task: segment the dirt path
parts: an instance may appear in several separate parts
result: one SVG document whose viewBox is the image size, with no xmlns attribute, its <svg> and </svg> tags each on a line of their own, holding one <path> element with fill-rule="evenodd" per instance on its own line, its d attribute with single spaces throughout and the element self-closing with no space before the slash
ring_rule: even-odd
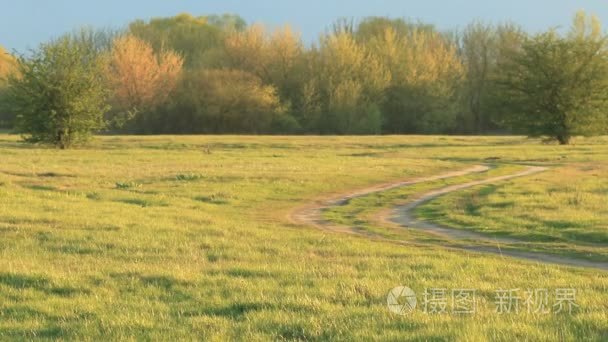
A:
<svg viewBox="0 0 608 342">
<path fill-rule="evenodd" d="M 398 206 L 388 213 L 389 215 L 388 220 L 384 217 L 380 217 L 383 221 L 390 221 L 405 227 L 422 230 L 458 240 L 469 239 L 480 240 L 501 243 L 508 243 L 521 242 L 514 239 L 493 237 L 480 233 L 465 230 L 439 226 L 439 225 L 429 222 L 417 220 L 413 212 L 415 208 L 434 199 L 443 195 L 475 186 L 494 183 L 515 178 L 529 175 L 544 171 L 546 168 L 533 166 L 517 173 L 489 178 L 481 180 L 448 186 L 430 191 L 419 195 L 414 199 L 405 204 Z M 383 216 L 387 214 L 384 210 Z"/>
<path fill-rule="evenodd" d="M 459 243 L 459 247 L 445 246 L 450 249 L 459 249 L 477 252 L 495 254 L 544 263 L 593 268 L 608 270 L 608 263 L 597 262 L 542 253 L 500 249 L 500 244 L 526 243 L 523 241 L 506 238 L 495 238 L 488 235 L 464 230 L 445 227 L 433 223 L 417 220 L 414 216 L 413 212 L 415 208 L 442 195 L 479 185 L 494 183 L 538 173 L 547 169 L 543 167 L 532 166 L 517 173 L 449 186 L 434 190 L 421 194 L 411 201 L 390 210 L 382 211 L 376 219 L 380 222 L 396 224 L 406 229 L 414 229 L 437 235 Z M 346 205 L 351 199 L 374 193 L 415 184 L 465 175 L 477 172 L 487 171 L 490 167 L 482 165 L 477 165 L 461 171 L 449 172 L 434 176 L 419 178 L 413 180 L 388 183 L 357 190 L 328 199 L 316 201 L 309 205 L 298 208 L 291 213 L 291 220 L 296 223 L 311 225 L 323 230 L 364 236 L 368 238 L 402 244 L 411 244 L 406 241 L 392 240 L 356 228 L 336 224 L 323 219 L 322 214 L 323 210 L 332 207 Z M 480 245 L 475 244 L 465 245 L 461 243 L 472 241 L 481 241 L 492 244 Z"/>
<path fill-rule="evenodd" d="M 320 229 L 344 233 L 359 234 L 363 234 L 352 227 L 338 225 L 323 219 L 321 214 L 324 210 L 332 207 L 346 205 L 351 199 L 364 196 L 373 193 L 385 191 L 400 187 L 449 178 L 466 175 L 471 173 L 488 171 L 490 167 L 483 165 L 476 165 L 463 170 L 449 172 L 438 175 L 388 183 L 372 186 L 337 195 L 329 198 L 318 200 L 310 204 L 295 209 L 290 216 L 291 221 L 298 224 L 312 225 Z"/>
<path fill-rule="evenodd" d="M 398 206 L 389 212 L 389 217 L 383 218 L 408 229 L 415 229 L 439 235 L 453 240 L 464 241 L 462 240 L 484 241 L 492 244 L 494 246 L 481 246 L 473 244 L 472 245 L 459 247 L 468 250 L 489 253 L 547 263 L 603 269 L 608 271 L 608 263 L 599 262 L 535 252 L 530 252 L 501 249 L 500 244 L 510 244 L 525 243 L 525 241 L 507 238 L 499 238 L 484 234 L 465 230 L 446 227 L 430 222 L 417 220 L 414 214 L 415 208 L 440 196 L 475 186 L 493 183 L 534 174 L 546 170 L 546 168 L 540 167 L 528 167 L 526 170 L 513 174 L 485 179 L 446 187 L 421 194 L 415 199 L 403 205 Z"/>
</svg>

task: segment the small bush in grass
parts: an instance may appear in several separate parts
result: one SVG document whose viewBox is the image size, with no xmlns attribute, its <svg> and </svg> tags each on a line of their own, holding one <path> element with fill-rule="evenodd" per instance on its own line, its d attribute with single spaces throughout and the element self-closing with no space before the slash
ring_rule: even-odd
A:
<svg viewBox="0 0 608 342">
<path fill-rule="evenodd" d="M 225 204 L 229 202 L 229 200 L 233 198 L 230 194 L 222 192 L 218 192 L 205 196 L 201 196 L 195 197 L 195 200 L 208 203 L 219 204 Z"/>
<path fill-rule="evenodd" d="M 108 90 L 103 80 L 103 60 L 97 48 L 91 43 L 92 32 L 84 30 L 79 34 L 64 36 L 49 43 L 41 44 L 40 48 L 27 55 L 18 58 L 18 75 L 11 75 L 8 82 L 9 86 L 6 101 L 7 109 L 16 114 L 16 129 L 28 142 L 52 144 L 62 149 L 68 148 L 77 143 L 87 141 L 92 134 L 106 127 L 104 116 L 110 107 L 107 103 Z"/>
<path fill-rule="evenodd" d="M 86 194 L 86 197 L 91 200 L 99 200 L 101 199 L 101 195 L 99 193 L 95 192 L 91 192 Z"/>
<path fill-rule="evenodd" d="M 203 178 L 203 175 L 201 174 L 192 173 L 188 173 L 186 174 L 179 174 L 175 176 L 175 180 L 178 181 L 195 181 L 199 180 Z"/>
<path fill-rule="evenodd" d="M 131 181 L 129 182 L 117 182 L 116 184 L 116 188 L 119 189 L 126 189 L 137 188 L 141 188 L 142 185 L 143 184 Z"/>
<path fill-rule="evenodd" d="M 160 201 L 148 199 L 136 198 L 127 198 L 129 199 L 124 199 L 118 200 L 118 202 L 135 205 L 143 207 L 162 206 L 167 206 L 168 204 L 164 201 Z"/>
</svg>

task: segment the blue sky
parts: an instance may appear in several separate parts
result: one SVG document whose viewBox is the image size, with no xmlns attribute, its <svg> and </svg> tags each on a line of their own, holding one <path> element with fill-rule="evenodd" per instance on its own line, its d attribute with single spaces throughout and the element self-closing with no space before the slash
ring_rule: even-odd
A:
<svg viewBox="0 0 608 342">
<path fill-rule="evenodd" d="M 302 1 L 284 0 L 259 0 L 255 1 L 237 0 L 27 0 L 0 0 L 0 45 L 23 52 L 29 47 L 35 47 L 39 43 L 83 25 L 92 25 L 96 27 L 123 27 L 133 19 L 174 15 L 186 11 L 195 15 L 229 13 L 239 14 L 249 22 L 262 22 L 272 26 L 290 23 L 301 32 L 306 41 L 312 41 L 338 17 L 358 18 L 373 15 L 413 18 L 436 24 L 441 29 L 462 27 L 475 18 L 494 22 L 511 20 L 520 24 L 530 31 L 536 31 L 554 26 L 567 27 L 574 12 L 580 8 L 595 13 L 608 25 L 608 0 L 511 0 L 505 1 L 483 0 L 349 0 L 306 0 Z"/>
</svg>

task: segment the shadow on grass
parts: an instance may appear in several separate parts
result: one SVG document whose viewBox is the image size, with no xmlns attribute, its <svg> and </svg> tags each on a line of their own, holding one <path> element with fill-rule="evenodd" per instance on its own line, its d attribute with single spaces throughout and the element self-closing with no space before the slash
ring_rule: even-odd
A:
<svg viewBox="0 0 608 342">
<path fill-rule="evenodd" d="M 187 291 L 195 285 L 187 281 L 177 279 L 171 276 L 165 275 L 145 275 L 135 272 L 127 272 L 125 273 L 114 273 L 109 275 L 120 287 L 122 292 L 133 294 L 142 293 L 149 293 L 146 291 L 142 291 L 142 289 L 155 290 L 153 294 L 154 300 L 159 299 L 169 305 L 176 305 L 194 301 L 194 297 Z"/>
<path fill-rule="evenodd" d="M 227 305 L 221 306 L 198 305 L 196 309 L 186 310 L 182 315 L 187 317 L 208 316 L 217 316 L 226 318 L 237 319 L 241 318 L 249 312 L 253 312 L 272 308 L 269 305 L 260 303 L 235 303 Z"/>
<path fill-rule="evenodd" d="M 207 203 L 211 204 L 222 205 L 228 204 L 229 202 L 227 199 L 213 195 L 208 195 L 210 196 L 198 196 L 194 198 L 195 201 Z"/>
<path fill-rule="evenodd" d="M 67 286 L 58 286 L 54 284 L 46 278 L 41 276 L 26 275 L 11 273 L 0 273 L 0 286 L 3 286 L 11 288 L 15 290 L 33 290 L 42 292 L 48 295 L 52 295 L 62 297 L 72 297 L 81 294 L 86 294 L 90 293 L 90 290 L 83 288 L 78 288 Z"/>
<path fill-rule="evenodd" d="M 166 207 L 169 205 L 165 202 L 161 201 L 156 201 L 147 199 L 133 198 L 129 198 L 125 199 L 119 199 L 114 202 L 136 205 L 144 208 L 147 207 Z"/>
<path fill-rule="evenodd" d="M 71 316 L 56 316 L 22 305 L 13 305 L 15 306 L 0 307 L 0 317 L 7 318 L 20 323 L 26 323 L 30 321 L 36 322 L 37 328 L 28 327 L 26 328 L 20 328 L 5 326 L 0 327 L 0 338 L 3 340 L 25 340 L 44 339 L 59 340 L 64 339 L 69 335 L 69 331 L 64 328 L 68 324 L 73 331 L 74 326 L 85 320 L 95 319 L 96 315 L 92 313 L 86 312 L 77 313 Z"/>
<path fill-rule="evenodd" d="M 24 185 L 24 187 L 30 189 L 30 190 L 41 191 L 57 191 L 57 188 L 51 186 L 41 185 L 33 184 L 35 185 Z"/>
</svg>

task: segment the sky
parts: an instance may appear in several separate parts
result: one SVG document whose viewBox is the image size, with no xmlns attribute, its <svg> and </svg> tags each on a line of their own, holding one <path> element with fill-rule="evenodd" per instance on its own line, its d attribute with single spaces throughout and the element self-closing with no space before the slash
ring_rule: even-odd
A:
<svg viewBox="0 0 608 342">
<path fill-rule="evenodd" d="M 512 21 L 520 24 L 527 30 L 533 32 L 552 27 L 568 27 L 574 13 L 580 8 L 593 13 L 608 25 L 608 0 L 510 0 L 506 1 L 484 0 L 305 0 L 298 1 L 288 0 L 148 0 L 0 0 L 0 44 L 10 51 L 24 52 L 42 42 L 84 25 L 103 28 L 122 28 L 135 19 L 170 16 L 185 12 L 197 15 L 231 13 L 238 14 L 249 23 L 260 22 L 272 27 L 288 23 L 302 34 L 304 41 L 312 42 L 338 18 L 343 17 L 358 19 L 367 16 L 385 16 L 417 19 L 434 24 L 441 29 L 461 28 L 473 20 L 478 19 L 490 22 Z"/>
</svg>

